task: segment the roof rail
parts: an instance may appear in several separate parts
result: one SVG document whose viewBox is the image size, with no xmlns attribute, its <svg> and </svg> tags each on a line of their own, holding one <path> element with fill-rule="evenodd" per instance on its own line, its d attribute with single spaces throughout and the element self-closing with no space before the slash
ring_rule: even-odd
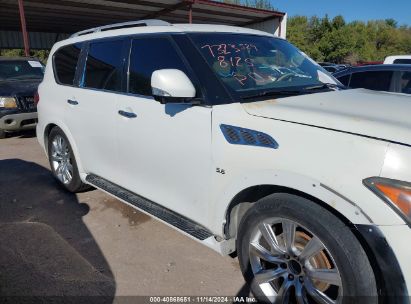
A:
<svg viewBox="0 0 411 304">
<path fill-rule="evenodd" d="M 91 33 L 99 32 L 107 30 L 116 29 L 126 28 L 130 27 L 149 26 L 170 26 L 171 24 L 165 21 L 156 19 L 147 19 L 145 20 L 133 21 L 113 24 L 102 26 L 89 29 L 77 32 L 71 35 L 70 38 L 79 36 Z"/>
</svg>

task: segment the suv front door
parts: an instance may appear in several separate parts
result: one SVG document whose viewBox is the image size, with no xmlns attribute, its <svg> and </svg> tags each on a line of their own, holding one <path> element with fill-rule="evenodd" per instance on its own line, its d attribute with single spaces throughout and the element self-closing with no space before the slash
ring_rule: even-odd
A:
<svg viewBox="0 0 411 304">
<path fill-rule="evenodd" d="M 212 108 L 204 106 L 193 106 L 189 104 L 161 104 L 153 99 L 151 92 L 151 76 L 154 71 L 160 69 L 180 69 L 190 77 L 188 66 L 170 37 L 161 36 L 135 39 L 131 40 L 128 74 L 128 95 L 119 96 L 118 113 L 116 121 L 119 162 L 118 168 L 121 173 L 115 177 L 115 182 L 131 191 L 200 223 L 205 221 L 208 192 L 212 169 L 211 154 L 211 118 Z"/>
</svg>

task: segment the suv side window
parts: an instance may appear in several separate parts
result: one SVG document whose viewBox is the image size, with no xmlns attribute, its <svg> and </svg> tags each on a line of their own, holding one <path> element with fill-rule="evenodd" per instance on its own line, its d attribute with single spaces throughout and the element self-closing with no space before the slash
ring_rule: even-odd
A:
<svg viewBox="0 0 411 304">
<path fill-rule="evenodd" d="M 401 73 L 400 86 L 400 92 L 402 93 L 411 94 L 411 72 L 403 72 Z"/>
<path fill-rule="evenodd" d="M 340 82 L 346 86 L 348 86 L 350 79 L 351 74 L 346 74 L 348 75 L 345 75 L 341 77 L 337 78 Z"/>
<path fill-rule="evenodd" d="M 54 58 L 55 76 L 58 83 L 66 85 L 74 85 L 74 81 L 78 59 L 79 59 L 83 43 L 76 43 L 78 44 L 68 45 L 63 47 L 58 50 L 53 57 Z"/>
<path fill-rule="evenodd" d="M 178 69 L 188 74 L 187 69 L 182 59 L 177 52 L 172 43 L 167 37 L 153 37 L 151 38 L 140 38 L 132 40 L 129 68 L 129 87 L 128 92 L 130 93 L 148 96 L 152 96 L 151 81 L 151 76 L 154 71 L 160 69 Z"/>
<path fill-rule="evenodd" d="M 121 91 L 121 77 L 123 58 L 123 48 L 124 40 L 109 40 L 111 41 L 92 42 L 90 43 L 86 61 L 85 73 L 82 78 L 81 83 L 82 87 L 114 91 Z"/>
<path fill-rule="evenodd" d="M 350 86 L 352 88 L 364 88 L 372 90 L 389 91 L 393 74 L 393 71 L 370 71 L 368 72 L 361 72 L 353 73 L 351 77 Z"/>
</svg>

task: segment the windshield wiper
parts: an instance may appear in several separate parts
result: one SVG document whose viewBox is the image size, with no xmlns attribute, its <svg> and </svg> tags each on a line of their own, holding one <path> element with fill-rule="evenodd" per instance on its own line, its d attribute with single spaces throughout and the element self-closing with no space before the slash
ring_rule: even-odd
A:
<svg viewBox="0 0 411 304">
<path fill-rule="evenodd" d="M 240 97 L 244 100 L 273 96 L 294 96 L 298 95 L 314 93 L 314 92 L 323 90 L 332 89 L 332 90 L 337 89 L 343 90 L 347 88 L 346 87 L 338 84 L 326 83 L 322 83 L 324 84 L 318 85 L 309 86 L 296 90 L 276 90 L 264 91 L 257 94 Z"/>
<path fill-rule="evenodd" d="M 311 86 L 304 87 L 302 90 L 303 91 L 314 91 L 328 89 L 338 89 L 342 90 L 346 89 L 346 87 L 342 85 L 330 83 L 323 83 L 323 84 Z"/>
<path fill-rule="evenodd" d="M 264 91 L 257 94 L 242 96 L 241 99 L 245 100 L 257 98 L 273 96 L 291 96 L 298 95 L 302 93 L 304 93 L 300 90 L 272 90 L 270 91 Z"/>
</svg>

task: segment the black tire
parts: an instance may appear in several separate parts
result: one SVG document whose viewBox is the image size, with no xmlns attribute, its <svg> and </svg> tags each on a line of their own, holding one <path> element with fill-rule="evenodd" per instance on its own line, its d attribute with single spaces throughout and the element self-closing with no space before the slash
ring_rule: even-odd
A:
<svg viewBox="0 0 411 304">
<path fill-rule="evenodd" d="M 254 206 L 248 210 L 242 219 L 239 228 L 237 242 L 237 250 L 241 269 L 245 279 L 259 302 L 272 303 L 273 299 L 285 303 L 296 303 L 297 286 L 301 293 L 310 295 L 303 298 L 309 303 L 320 298 L 311 297 L 312 286 L 327 290 L 320 290 L 329 296 L 336 295 L 337 299 L 343 303 L 378 303 L 377 288 L 375 276 L 364 249 L 351 231 L 344 223 L 331 213 L 317 204 L 307 199 L 294 195 L 282 193 L 270 195 L 256 202 Z M 311 258 L 303 258 L 301 254 L 305 247 L 298 249 L 293 253 L 297 245 L 293 247 L 291 256 L 285 253 L 286 263 L 271 264 L 260 258 L 261 253 L 255 255 L 254 245 L 250 245 L 250 242 L 264 244 L 266 238 L 263 237 L 264 226 L 260 225 L 263 221 L 271 227 L 268 231 L 274 233 L 280 245 L 280 250 L 285 250 L 285 230 L 290 231 L 286 226 L 297 222 L 302 228 L 293 229 L 295 240 L 287 243 L 297 244 L 297 237 L 311 235 L 311 239 L 307 238 L 306 246 L 316 235 L 324 249 L 313 255 L 312 259 L 329 260 L 327 266 L 317 267 L 338 272 L 338 284 L 333 287 L 332 283 L 324 286 L 324 282 L 313 281 L 307 262 L 311 266 Z M 255 273 L 263 272 L 271 267 L 285 272 L 276 282 L 269 278 L 269 290 L 273 289 L 275 295 L 286 282 L 292 286 L 284 297 L 274 297 L 268 298 L 256 281 L 262 282 L 266 282 L 265 276 L 261 281 L 261 276 L 256 279 Z M 301 267 L 297 269 L 291 264 L 291 260 L 297 261 Z M 267 245 L 262 245 L 267 247 L 271 252 L 278 252 Z M 302 303 L 303 297 L 299 296 L 298 300 Z M 312 282 L 323 285 L 311 285 Z M 338 296 L 340 291 L 343 296 Z M 308 232 L 303 228 L 307 228 Z"/>
<path fill-rule="evenodd" d="M 6 138 L 6 132 L 5 131 L 0 129 L 0 139 L 2 139 Z"/>
<path fill-rule="evenodd" d="M 92 187 L 82 182 L 80 178 L 76 160 L 71 146 L 66 136 L 62 130 L 58 127 L 54 127 L 51 131 L 48 137 L 48 146 L 49 162 L 52 173 L 55 178 L 59 183 L 61 185 L 67 190 L 74 193 L 78 192 L 82 192 L 87 190 L 92 189 Z M 69 161 L 72 166 L 72 172 L 70 181 L 65 183 L 59 178 L 54 165 L 53 164 L 52 148 L 53 142 L 59 135 L 65 142 L 67 146 L 67 149 L 70 154 Z"/>
</svg>

